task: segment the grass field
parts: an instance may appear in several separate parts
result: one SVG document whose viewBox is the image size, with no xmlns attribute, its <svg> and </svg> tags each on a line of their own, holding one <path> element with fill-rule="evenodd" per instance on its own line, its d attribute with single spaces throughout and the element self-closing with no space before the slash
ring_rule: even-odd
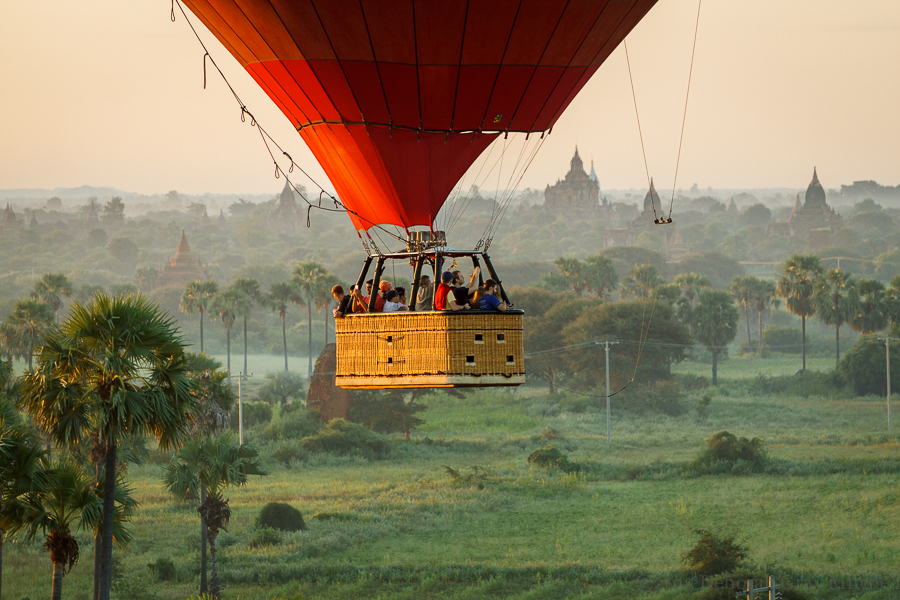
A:
<svg viewBox="0 0 900 600">
<path fill-rule="evenodd" d="M 779 574 L 814 598 L 897 599 L 900 567 L 900 436 L 887 432 L 883 398 L 779 397 L 757 393 L 752 386 L 757 373 L 792 374 L 799 368 L 799 356 L 780 359 L 731 358 L 721 364 L 722 387 L 688 393 L 678 417 L 625 411 L 629 391 L 613 398 L 613 443 L 607 447 L 605 413 L 591 406 L 582 412 L 546 410 L 554 401 L 536 387 L 509 391 L 478 390 L 458 399 L 439 393 L 426 398 L 425 424 L 383 459 L 321 455 L 286 466 L 267 460 L 270 475 L 228 493 L 233 513 L 230 529 L 220 537 L 221 568 L 228 598 L 407 599 L 690 598 L 700 589 L 682 573 L 681 553 L 692 546 L 695 528 L 735 534 L 749 547 L 749 560 L 762 573 Z M 199 524 L 195 508 L 174 501 L 163 490 L 159 460 L 129 469 L 141 507 L 134 521 L 135 541 L 128 550 L 116 550 L 117 564 L 115 598 L 185 598 L 198 591 Z M 763 473 L 691 476 L 682 467 L 702 450 L 706 437 L 725 429 L 742 436 L 763 438 L 770 463 Z M 41 544 L 7 544 L 4 549 L 3 600 L 48 595 L 52 564 Z M 270 500 L 288 502 L 302 510 L 308 530 L 284 535 L 280 545 L 250 548 L 260 507 Z M 525 458 L 546 443 L 552 429 L 553 443 L 584 469 L 574 474 L 529 467 Z M 82 561 L 64 580 L 65 598 L 86 599 L 90 596 L 92 556 L 88 536 L 81 533 Z M 169 557 L 179 566 L 176 581 L 158 581 L 148 564 Z M 859 575 L 881 577 L 872 589 L 848 589 Z M 708 376 L 709 365 L 686 363 L 675 371 Z M 696 408 L 702 393 L 713 397 L 705 413 Z M 449 478 L 446 466 L 472 477 L 464 481 Z M 810 360 L 811 368 L 826 370 L 833 362 Z M 259 442 L 266 457 L 280 444 Z"/>
</svg>

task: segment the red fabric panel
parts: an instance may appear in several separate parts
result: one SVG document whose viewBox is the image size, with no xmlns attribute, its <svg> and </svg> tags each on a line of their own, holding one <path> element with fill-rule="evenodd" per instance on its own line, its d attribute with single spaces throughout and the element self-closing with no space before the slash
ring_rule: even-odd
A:
<svg viewBox="0 0 900 600">
<path fill-rule="evenodd" d="M 450 129 L 453 115 L 454 101 L 456 94 L 458 66 L 419 66 L 419 80 L 422 93 L 422 115 L 424 129 Z"/>
<path fill-rule="evenodd" d="M 285 65 L 307 94 L 311 101 L 319 110 L 325 120 L 340 120 L 342 116 L 350 120 L 360 120 L 360 111 L 355 102 L 351 88 L 347 83 L 340 65 L 337 61 L 330 60 L 310 61 L 292 61 Z"/>
<path fill-rule="evenodd" d="M 335 55 L 316 12 L 310 0 L 269 0 L 297 46 L 303 52 L 301 57 L 307 60 L 328 59 L 334 59 Z"/>
<path fill-rule="evenodd" d="M 625 38 L 655 4 L 657 0 L 636 0 L 632 8 L 590 63 L 589 64 L 599 66 Z"/>
<path fill-rule="evenodd" d="M 470 2 L 467 15 L 462 55 L 462 65 L 499 65 L 506 47 L 519 6 L 519 0 L 493 0 L 489 2 Z"/>
<path fill-rule="evenodd" d="M 266 47 L 273 57 L 282 60 L 295 60 L 304 58 L 293 39 L 270 2 L 260 2 L 256 0 L 235 0 L 235 4 L 252 29 L 254 34 L 259 36 L 265 43 Z"/>
<path fill-rule="evenodd" d="M 185 0 L 185 4 L 203 23 L 207 28 L 229 51 L 242 66 L 255 61 L 255 56 L 247 43 L 234 33 L 228 23 L 207 0 Z"/>
<path fill-rule="evenodd" d="M 379 76 L 377 63 L 368 61 L 346 61 L 341 64 L 347 80 L 366 122 L 383 123 L 389 123 L 389 117 L 384 94 Z"/>
<path fill-rule="evenodd" d="M 288 71 L 283 63 L 275 61 L 248 65 L 247 70 L 273 100 L 277 101 L 280 107 L 295 126 L 313 121 L 321 120 L 322 116 L 310 102 L 297 83 Z"/>
<path fill-rule="evenodd" d="M 582 65 L 592 65 L 597 54 L 624 21 L 632 7 L 631 3 L 610 2 L 605 8 L 599 20 L 595 23 L 581 47 L 573 58 L 573 64 Z"/>
<path fill-rule="evenodd" d="M 466 18 L 466 7 L 468 3 L 447 1 L 420 2 L 415 8 L 416 42 L 418 53 L 418 65 L 458 65 L 460 58 L 460 51 Z"/>
<path fill-rule="evenodd" d="M 511 128 L 518 130 L 522 129 L 526 130 L 530 128 L 545 105 L 555 86 L 566 70 L 564 67 L 550 66 L 546 67 L 538 67 L 532 77 L 516 111 L 511 124 Z"/>
<path fill-rule="evenodd" d="M 393 124 L 417 128 L 419 128 L 419 95 L 416 66 L 404 64 L 390 64 L 380 63 L 379 68 L 390 112 L 393 116 Z"/>
<path fill-rule="evenodd" d="M 372 53 L 367 27 L 359 3 L 354 1 L 316 0 L 314 4 L 320 20 L 339 60 L 374 60 Z"/>
<path fill-rule="evenodd" d="M 454 118 L 454 128 L 458 130 L 470 130 L 480 128 L 487 111 L 487 106 L 498 70 L 497 66 L 471 66 L 465 65 L 460 68 L 460 73 Z"/>
<path fill-rule="evenodd" d="M 575 84 L 566 96 L 565 100 L 561 103 L 550 121 L 550 127 L 552 127 L 561 114 L 591 77 L 597 70 L 600 66 L 594 66 L 585 68 L 582 75 L 576 80 Z"/>
<path fill-rule="evenodd" d="M 551 65 L 568 66 L 587 35 L 602 12 L 607 2 L 595 0 L 569 0 L 558 26 L 548 45 L 544 54 L 540 61 L 540 65 Z"/>
<path fill-rule="evenodd" d="M 491 99 L 488 105 L 487 115 L 484 125 L 485 129 L 503 129 L 507 128 L 535 68 L 531 66 L 510 66 L 504 65 L 500 69 Z"/>
<path fill-rule="evenodd" d="M 552 126 L 563 108 L 568 105 L 568 98 L 571 92 L 588 68 L 584 67 L 573 67 L 565 70 L 560 79 L 555 85 L 546 102 L 535 121 L 528 129 L 535 131 L 545 131 Z M 597 70 L 593 67 L 591 73 Z"/>
<path fill-rule="evenodd" d="M 523 0 L 517 20 L 510 37 L 509 45 L 503 60 L 503 65 L 536 65 L 550 40 L 565 7 L 565 3 L 542 0 Z M 565 35 L 564 31 L 559 35 Z"/>
<path fill-rule="evenodd" d="M 376 60 L 383 62 L 405 63 L 412 64 L 416 63 L 414 22 L 413 15 L 413 3 L 408 1 L 399 3 L 394 0 L 362 0 L 363 9 Z"/>
</svg>

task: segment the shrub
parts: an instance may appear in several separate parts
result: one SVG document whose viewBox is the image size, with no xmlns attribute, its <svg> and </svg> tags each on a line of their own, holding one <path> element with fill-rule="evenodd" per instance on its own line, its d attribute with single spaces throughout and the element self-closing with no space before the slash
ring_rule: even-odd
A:
<svg viewBox="0 0 900 600">
<path fill-rule="evenodd" d="M 381 435 L 369 430 L 362 426 L 342 419 L 334 419 L 316 433 L 304 438 L 300 442 L 301 448 L 309 452 L 328 452 L 344 454 L 385 455 L 390 449 L 390 442 Z"/>
<path fill-rule="evenodd" d="M 533 465 L 550 468 L 558 468 L 566 472 L 572 472 L 580 470 L 580 466 L 576 463 L 570 463 L 566 455 L 562 454 L 559 450 L 552 445 L 548 445 L 531 453 L 527 458 L 527 463 Z"/>
<path fill-rule="evenodd" d="M 297 374 L 286 371 L 278 371 L 265 375 L 266 381 L 259 389 L 257 396 L 258 401 L 273 404 L 277 403 L 284 405 L 292 401 L 303 397 L 303 379 Z"/>
<path fill-rule="evenodd" d="M 272 419 L 273 411 L 270 405 L 260 402 L 245 402 L 242 407 L 244 427 L 251 427 L 257 425 L 269 423 Z M 231 412 L 231 422 L 234 428 L 238 428 L 238 417 L 239 413 L 236 403 Z"/>
<path fill-rule="evenodd" d="M 598 399 L 582 395 L 569 395 L 567 394 L 560 397 L 559 402 L 559 411 L 577 414 L 585 413 L 591 407 L 598 408 Z"/>
<path fill-rule="evenodd" d="M 303 530 L 306 528 L 300 511 L 288 504 L 276 502 L 270 502 L 263 507 L 257 521 L 257 525 L 260 530 L 268 529 L 293 532 Z"/>
<path fill-rule="evenodd" d="M 846 387 L 846 382 L 840 372 L 832 371 L 826 372 L 802 371 L 792 375 L 778 376 L 772 377 L 759 374 L 755 377 L 753 391 L 782 396 L 789 396 L 806 397 L 817 396 L 834 397 L 836 391 L 843 391 Z"/>
<path fill-rule="evenodd" d="M 315 413 L 306 410 L 290 412 L 286 414 L 283 408 L 280 420 L 271 422 L 260 434 L 263 439 L 274 442 L 280 439 L 297 440 L 314 434 L 321 428 L 321 424 Z"/>
<path fill-rule="evenodd" d="M 155 562 L 148 564 L 149 569 L 154 573 L 158 581 L 174 581 L 177 577 L 177 571 L 176 566 L 172 560 L 168 558 L 157 558 Z"/>
<path fill-rule="evenodd" d="M 542 438 L 549 440 L 559 439 L 563 437 L 562 433 L 558 430 L 554 428 L 543 428 L 540 434 Z"/>
<path fill-rule="evenodd" d="M 289 467 L 293 461 L 301 461 L 307 459 L 307 453 L 301 449 L 291 445 L 283 445 L 276 450 L 272 455 L 273 459 Z"/>
<path fill-rule="evenodd" d="M 267 546 L 278 545 L 281 541 L 281 534 L 276 530 L 269 528 L 261 528 L 256 531 L 253 537 L 249 540 L 248 545 L 251 548 L 257 548 Z"/>
<path fill-rule="evenodd" d="M 736 541 L 734 535 L 719 536 L 707 530 L 696 529 L 692 531 L 699 537 L 693 548 L 682 554 L 682 559 L 689 571 L 705 577 L 733 571 L 741 565 L 747 554 L 747 547 Z"/>
<path fill-rule="evenodd" d="M 707 394 L 704 394 L 697 403 L 696 410 L 698 418 L 706 418 L 709 406 L 710 406 L 712 399 L 711 395 Z"/>
<path fill-rule="evenodd" d="M 838 366 L 838 371 L 851 386 L 858 395 L 886 395 L 886 364 L 884 343 L 878 340 L 876 335 L 861 335 L 857 340 L 842 357 Z M 900 381 L 900 361 L 892 359 L 891 364 L 892 371 L 891 376 L 893 381 Z"/>
<path fill-rule="evenodd" d="M 715 434 L 706 440 L 707 448 L 695 460 L 691 466 L 696 471 L 700 473 L 712 473 L 733 470 L 733 466 L 741 462 L 748 464 L 752 469 L 761 467 L 765 459 L 765 454 L 762 448 L 763 442 L 758 438 L 749 439 L 745 437 L 737 437 L 726 430 Z"/>
</svg>

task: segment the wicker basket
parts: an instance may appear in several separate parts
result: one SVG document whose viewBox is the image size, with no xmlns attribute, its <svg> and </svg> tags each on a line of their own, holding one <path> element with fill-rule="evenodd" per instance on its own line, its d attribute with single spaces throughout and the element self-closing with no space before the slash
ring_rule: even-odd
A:
<svg viewBox="0 0 900 600">
<path fill-rule="evenodd" d="M 336 385 L 345 388 L 390 388 L 512 386 L 521 385 L 525 380 L 521 311 L 512 310 L 503 312 L 488 311 L 446 312 L 410 312 L 349 315 L 336 321 L 337 356 Z"/>
</svg>

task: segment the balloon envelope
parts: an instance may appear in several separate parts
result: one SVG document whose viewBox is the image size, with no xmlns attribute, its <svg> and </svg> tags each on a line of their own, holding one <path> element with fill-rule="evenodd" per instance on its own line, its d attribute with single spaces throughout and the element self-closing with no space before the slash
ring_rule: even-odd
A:
<svg viewBox="0 0 900 600">
<path fill-rule="evenodd" d="M 658 0 L 214 0 L 183 0 L 291 120 L 329 177 L 358 230 L 381 224 L 431 226 L 445 198 L 480 153 L 502 132 L 542 132 L 550 129 L 587 80 Z"/>
</svg>

